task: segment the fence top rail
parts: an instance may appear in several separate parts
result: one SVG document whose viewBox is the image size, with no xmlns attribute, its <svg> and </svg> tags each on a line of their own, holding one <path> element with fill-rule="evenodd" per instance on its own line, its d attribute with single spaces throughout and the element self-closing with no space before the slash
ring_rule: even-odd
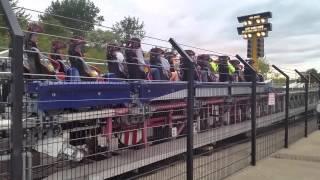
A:
<svg viewBox="0 0 320 180">
<path fill-rule="evenodd" d="M 308 78 L 305 77 L 307 76 L 304 76 L 301 72 L 296 69 L 295 68 L 295 72 L 307 83 L 309 82 Z"/>
<path fill-rule="evenodd" d="M 289 81 L 290 78 L 289 77 L 286 73 L 276 66 L 274 65 L 271 66 L 275 69 L 284 76 L 285 76 L 287 81 Z"/>
<path fill-rule="evenodd" d="M 312 77 L 319 83 L 320 83 L 320 79 L 316 74 L 312 73 L 310 73 L 311 77 Z"/>
<path fill-rule="evenodd" d="M 240 56 L 237 54 L 235 57 L 243 64 L 245 64 L 243 65 L 247 67 L 255 74 L 257 74 L 257 71 L 250 65 Z"/>
</svg>

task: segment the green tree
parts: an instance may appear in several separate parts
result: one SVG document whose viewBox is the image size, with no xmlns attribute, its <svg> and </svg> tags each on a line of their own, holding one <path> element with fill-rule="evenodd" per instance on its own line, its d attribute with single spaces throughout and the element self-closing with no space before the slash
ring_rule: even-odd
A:
<svg viewBox="0 0 320 180">
<path fill-rule="evenodd" d="M 257 69 L 257 71 L 265 77 L 267 77 L 267 74 L 270 73 L 270 65 L 266 59 L 264 58 L 259 58 L 256 65 Z"/>
<path fill-rule="evenodd" d="M 309 69 L 305 72 L 308 74 L 316 74 L 314 75 L 318 74 L 317 70 L 314 68 L 310 68 L 312 69 Z"/>
<path fill-rule="evenodd" d="M 109 31 L 104 31 L 100 29 L 98 29 L 93 31 L 92 31 L 87 34 L 87 40 L 94 43 L 91 46 L 99 48 L 103 47 L 104 44 L 109 43 L 116 43 L 118 41 L 118 37 L 113 32 Z"/>
<path fill-rule="evenodd" d="M 41 19 L 41 23 L 45 32 L 46 33 L 48 34 L 61 36 L 68 37 L 72 36 L 72 31 L 70 29 L 66 28 L 56 19 L 52 16 L 48 16 Z"/>
<path fill-rule="evenodd" d="M 30 17 L 30 15 L 26 13 L 24 9 L 18 7 L 18 0 L 9 0 L 9 2 L 17 17 L 19 22 L 23 29 L 24 28 L 25 28 L 27 24 L 27 21 Z M 9 37 L 8 30 L 6 29 L 0 29 L 0 37 L 1 41 L 0 42 L 0 46 L 8 46 L 9 41 Z M 7 27 L 7 25 L 5 21 L 2 8 L 0 8 L 0 26 L 3 27 Z"/>
<path fill-rule="evenodd" d="M 145 35 L 144 26 L 144 21 L 140 22 L 139 18 L 133 17 L 127 16 L 129 17 L 126 17 L 122 20 L 121 21 L 114 24 L 113 27 L 113 32 L 123 41 L 127 40 L 133 37 L 137 37 L 138 38 L 143 39 Z"/>
<path fill-rule="evenodd" d="M 272 82 L 276 85 L 280 85 L 279 86 L 285 85 L 286 80 L 285 77 L 284 77 L 280 74 L 277 72 L 275 72 L 271 74 L 271 78 Z"/>
<path fill-rule="evenodd" d="M 18 6 L 19 0 L 9 0 L 9 2 L 12 8 L 16 15 L 16 16 L 20 22 L 21 24 L 21 22 L 25 24 L 26 24 L 27 21 L 30 17 L 30 15 L 25 12 L 25 10 L 19 7 Z M 0 14 L 4 14 L 3 13 L 3 11 L 1 7 L 0 9 Z M 0 24 L 3 25 L 4 25 L 4 21 L 1 21 L 0 20 Z M 4 17 L 1 15 L 1 20 L 3 20 Z"/>
<path fill-rule="evenodd" d="M 308 69 L 306 72 L 306 75 L 309 77 L 310 74 L 318 75 L 318 77 L 320 77 L 318 71 L 314 68 L 310 68 L 312 69 Z M 317 83 L 317 82 L 314 78 L 310 77 L 310 83 Z"/>
<path fill-rule="evenodd" d="M 90 31 L 94 29 L 95 24 L 100 23 L 104 20 L 103 16 L 99 16 L 100 10 L 92 1 L 88 0 L 65 0 L 59 1 L 57 0 L 52 2 L 50 6 L 46 9 L 44 15 L 40 16 L 40 20 L 45 20 L 52 15 L 56 15 L 55 18 L 57 20 L 63 25 L 74 29 L 70 30 L 72 31 L 74 35 L 85 35 L 85 31 Z"/>
</svg>

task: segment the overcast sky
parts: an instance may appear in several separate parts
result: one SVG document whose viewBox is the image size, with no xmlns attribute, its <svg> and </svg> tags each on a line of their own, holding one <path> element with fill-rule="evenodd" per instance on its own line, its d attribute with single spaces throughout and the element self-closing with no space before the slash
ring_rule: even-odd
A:
<svg viewBox="0 0 320 180">
<path fill-rule="evenodd" d="M 101 10 L 101 14 L 105 19 L 104 25 L 109 26 L 129 15 L 138 17 L 145 22 L 145 29 L 148 36 L 158 37 L 164 39 L 174 38 L 179 42 L 219 52 L 230 54 L 239 54 L 246 57 L 246 42 L 241 37 L 237 35 L 236 27 L 241 25 L 237 22 L 236 16 L 244 15 L 266 11 L 270 11 L 274 14 L 271 21 L 273 25 L 273 30 L 265 41 L 265 53 L 269 62 L 291 69 L 296 68 L 303 70 L 310 68 L 316 68 L 320 70 L 320 0 L 258 0 L 159 0 L 92 0 Z M 51 0 L 20 0 L 20 5 L 27 8 L 43 11 L 50 4 Z M 145 38 L 145 42 L 161 44 L 169 47 L 169 44 L 165 44 Z"/>
</svg>

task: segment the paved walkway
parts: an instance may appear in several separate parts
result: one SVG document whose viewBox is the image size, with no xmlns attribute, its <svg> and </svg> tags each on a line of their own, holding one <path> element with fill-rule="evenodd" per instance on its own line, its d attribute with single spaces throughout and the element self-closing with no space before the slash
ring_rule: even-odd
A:
<svg viewBox="0 0 320 180">
<path fill-rule="evenodd" d="M 293 144 L 287 149 L 283 149 L 272 155 L 272 156 L 265 159 L 257 162 L 257 166 L 253 167 L 249 167 L 227 178 L 227 180 L 320 180 L 320 131 L 317 131 L 312 134 L 310 134 L 308 138 L 304 138 Z"/>
</svg>

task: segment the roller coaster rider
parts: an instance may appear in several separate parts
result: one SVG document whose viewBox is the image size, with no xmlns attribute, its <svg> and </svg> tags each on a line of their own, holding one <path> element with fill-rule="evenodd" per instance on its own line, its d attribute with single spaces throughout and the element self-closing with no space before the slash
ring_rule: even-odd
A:
<svg viewBox="0 0 320 180">
<path fill-rule="evenodd" d="M 65 43 L 61 41 L 57 40 L 53 40 L 55 41 L 52 41 L 51 53 L 49 57 L 51 61 L 52 62 L 56 64 L 56 71 L 62 73 L 67 73 L 68 68 L 69 69 L 68 65 L 65 65 L 67 64 L 63 62 L 64 58 L 64 51 L 67 47 Z"/>
<path fill-rule="evenodd" d="M 209 62 L 210 68 L 212 77 L 211 78 L 212 82 L 218 82 L 219 80 L 219 70 L 218 72 L 219 68 L 219 64 L 216 62 L 211 58 L 210 57 Z"/>
<path fill-rule="evenodd" d="M 214 72 L 215 71 L 217 71 L 217 66 L 214 62 L 210 62 L 212 61 L 210 57 L 210 55 L 204 54 L 200 55 L 199 55 L 197 59 L 197 63 L 200 67 L 201 73 L 201 81 L 204 82 L 214 82 L 216 78 L 215 77 Z M 212 70 L 214 67 L 214 71 L 213 70 Z"/>
<path fill-rule="evenodd" d="M 232 80 L 236 82 L 243 82 L 245 81 L 243 75 L 242 69 L 242 65 L 241 65 L 239 60 L 233 59 L 235 60 L 230 60 L 230 64 L 235 68 L 235 72 L 233 73 Z"/>
<path fill-rule="evenodd" d="M 125 58 L 122 52 L 121 51 L 121 47 L 120 47 L 116 44 L 108 44 L 107 47 L 107 56 L 106 54 L 108 67 L 108 72 L 114 74 L 116 78 L 127 79 L 128 77 L 128 72 L 127 65 L 125 62 Z"/>
<path fill-rule="evenodd" d="M 82 78 L 83 79 L 88 80 L 97 80 L 93 78 L 98 78 L 99 74 L 99 70 L 92 66 L 90 66 L 85 62 L 83 52 L 84 47 L 85 43 L 86 43 L 82 37 L 76 36 L 70 40 L 69 51 L 68 49 L 69 59 L 70 63 L 72 68 L 76 68 L 78 70 L 79 74 Z M 89 78 L 83 78 L 84 77 L 91 77 Z M 92 78 L 94 79 L 89 79 Z"/>
<path fill-rule="evenodd" d="M 229 62 L 230 60 L 231 59 L 227 56 L 219 56 L 219 63 L 218 67 L 219 75 L 219 81 L 222 82 L 232 81 L 232 76 L 235 72 L 235 69 L 233 65 Z"/>
<path fill-rule="evenodd" d="M 161 79 L 159 70 L 156 68 L 149 68 L 145 61 L 143 52 L 141 46 L 141 40 L 138 38 L 131 38 L 127 43 L 125 49 L 125 54 L 127 63 L 128 71 L 128 75 L 129 79 L 144 79 L 155 80 L 159 80 Z"/>
<path fill-rule="evenodd" d="M 201 81 L 201 76 L 200 71 L 201 67 L 198 65 L 197 64 L 195 52 L 191 50 L 185 50 L 185 51 L 193 61 L 194 62 L 192 62 L 195 68 L 195 71 L 194 80 L 199 81 Z M 180 65 L 180 70 L 181 68 L 180 73 L 181 74 L 180 76 L 182 77 L 182 81 L 188 81 L 188 77 L 187 77 L 188 72 L 187 59 L 185 59 L 182 57 L 181 56 Z"/>
<path fill-rule="evenodd" d="M 141 48 L 141 43 L 140 39 L 136 38 L 132 38 L 127 42 L 126 47 L 125 54 L 127 63 L 128 71 L 128 75 L 130 79 L 144 79 L 146 78 L 145 65 L 146 65 L 144 59 L 143 52 Z"/>
<path fill-rule="evenodd" d="M 55 70 L 53 64 L 42 54 L 38 48 L 37 44 L 38 38 L 38 33 L 44 32 L 43 31 L 42 27 L 35 23 L 30 23 L 27 30 L 28 31 L 25 36 L 25 48 L 28 61 L 27 60 L 28 64 L 27 70 L 28 68 L 29 73 L 34 74 L 40 74 L 53 75 L 55 74 Z M 36 75 L 32 75 L 32 78 L 49 78 L 41 76 L 37 77 Z"/>
<path fill-rule="evenodd" d="M 244 70 L 244 78 L 246 82 L 251 82 L 252 80 L 252 73 L 253 73 L 249 68 L 245 67 Z M 246 61 L 248 64 L 252 66 L 253 64 L 253 60 L 251 59 L 247 59 Z"/>
<path fill-rule="evenodd" d="M 150 51 L 150 63 L 152 70 L 153 68 L 158 70 L 160 75 L 160 80 L 169 80 L 171 76 L 170 67 L 170 65 L 168 61 L 164 56 L 164 52 L 162 49 L 158 48 L 152 48 Z"/>
<path fill-rule="evenodd" d="M 255 73 L 253 72 L 249 69 L 246 67 L 244 69 L 244 78 L 246 82 L 251 82 L 252 80 L 252 73 Z M 258 73 L 260 74 L 257 74 L 257 81 L 260 82 L 264 82 L 264 78 L 262 74 Z M 246 60 L 249 65 L 253 66 L 253 61 L 252 59 L 248 59 Z"/>
<path fill-rule="evenodd" d="M 164 58 L 167 60 L 168 60 L 170 67 L 170 81 L 179 81 L 180 77 L 179 78 L 178 67 L 175 65 L 180 65 L 177 62 L 178 59 L 176 54 L 173 52 L 167 52 L 164 54 Z"/>
</svg>

